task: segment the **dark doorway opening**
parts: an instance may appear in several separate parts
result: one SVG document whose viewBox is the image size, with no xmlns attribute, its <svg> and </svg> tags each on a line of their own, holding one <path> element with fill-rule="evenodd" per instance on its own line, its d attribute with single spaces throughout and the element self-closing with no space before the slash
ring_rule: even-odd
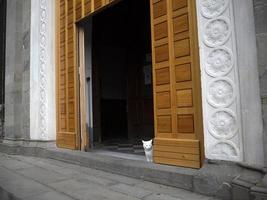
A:
<svg viewBox="0 0 267 200">
<path fill-rule="evenodd" d="M 0 138 L 3 138 L 4 136 L 3 126 L 4 124 L 4 112 L 5 94 L 5 50 L 6 32 L 6 0 L 0 0 Z"/>
<path fill-rule="evenodd" d="M 138 145 L 141 149 L 141 140 L 150 139 L 154 137 L 153 98 L 152 69 L 150 21 L 150 6 L 148 0 L 124 0 L 98 13 L 91 18 L 92 30 L 92 43 L 91 47 L 92 51 L 92 79 L 93 139 L 95 147 L 99 143 L 108 145 L 113 144 L 132 144 Z"/>
</svg>

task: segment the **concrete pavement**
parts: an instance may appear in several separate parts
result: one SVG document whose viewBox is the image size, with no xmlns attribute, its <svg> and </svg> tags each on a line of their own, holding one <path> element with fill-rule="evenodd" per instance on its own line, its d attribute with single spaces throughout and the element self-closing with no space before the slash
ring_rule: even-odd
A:
<svg viewBox="0 0 267 200">
<path fill-rule="evenodd" d="M 0 152 L 0 187 L 2 191 L 6 191 L 19 199 L 26 200 L 83 200 L 102 200 L 106 199 L 113 200 L 193 200 L 212 200 L 213 198 L 200 195 L 185 190 L 153 183 L 141 180 L 84 167 L 55 160 L 49 159 L 21 156 L 8 155 Z M 0 199 L 17 199 L 9 195 L 5 195 L 5 197 L 0 197 Z M 0 194 L 4 195 L 1 191 Z"/>
</svg>

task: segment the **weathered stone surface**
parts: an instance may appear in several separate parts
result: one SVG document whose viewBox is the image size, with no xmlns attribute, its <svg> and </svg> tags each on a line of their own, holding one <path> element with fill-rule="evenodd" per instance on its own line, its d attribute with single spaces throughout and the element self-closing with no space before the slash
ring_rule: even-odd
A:
<svg viewBox="0 0 267 200">
<path fill-rule="evenodd" d="M 195 191 L 199 193 L 206 194 L 214 196 L 218 196 L 218 195 L 223 199 L 227 199 L 231 193 L 231 189 L 230 185 L 232 181 L 235 177 L 239 176 L 241 171 L 241 168 L 237 166 L 232 164 L 228 164 L 219 162 L 216 162 L 212 164 L 207 164 L 202 167 L 198 172 L 196 176 L 195 175 L 193 181 L 194 191 Z"/>
<path fill-rule="evenodd" d="M 153 194 L 160 193 L 162 196 L 171 194 L 171 197 L 186 199 L 187 191 L 182 189 L 185 185 L 180 183 L 184 180 L 191 181 L 191 186 L 185 189 L 206 195 L 219 197 L 221 199 L 231 199 L 233 182 L 237 186 L 246 186 L 247 190 L 246 195 L 249 192 L 250 188 L 260 181 L 263 175 L 260 171 L 244 167 L 230 162 L 215 161 L 205 163 L 202 169 L 198 170 L 168 166 L 151 164 L 148 165 L 146 162 L 119 158 L 115 156 L 108 156 L 94 152 L 79 152 L 70 150 L 33 147 L 29 147 L 18 145 L 0 144 L 0 152 L 4 152 L 11 154 L 33 156 L 38 156 L 38 159 L 29 157 L 15 156 L 10 156 L 18 161 L 22 161 L 30 165 L 34 168 L 42 168 L 50 172 L 56 176 L 61 176 L 66 178 L 55 182 L 51 178 L 47 183 L 49 182 L 56 187 L 59 185 L 69 188 L 76 184 L 73 181 L 81 183 L 81 187 L 76 190 L 84 190 L 82 185 L 96 185 L 107 188 L 113 192 L 121 192 L 124 196 L 128 187 L 140 189 L 141 195 L 145 191 L 149 191 Z M 38 170 L 34 173 L 22 166 L 22 170 L 14 169 L 18 173 L 22 173 L 27 177 L 38 172 Z M 116 184 L 127 185 L 121 191 L 112 191 L 118 188 L 116 188 Z M 38 174 L 33 180 L 46 182 L 46 178 L 42 179 Z M 191 199 L 202 199 L 201 195 L 193 194 Z M 0 159 L 0 168 L 2 160 L 4 161 L 10 157 Z M 178 179 L 174 182 L 172 179 Z M 135 195 L 131 198 L 137 198 Z M 163 182 L 160 181 L 165 177 Z M 235 179 L 238 181 L 231 182 Z M 88 191 L 84 191 L 86 195 Z M 61 162 L 66 161 L 66 163 Z"/>
<path fill-rule="evenodd" d="M 6 138 L 13 139 L 29 139 L 29 122 L 30 118 L 29 113 L 29 92 L 30 85 L 29 78 L 30 70 L 29 72 L 30 56 L 30 18 L 31 0 L 26 0 L 22 1 L 18 0 L 8 0 L 7 3 L 6 48 L 6 66 L 5 93 L 5 134 Z"/>
<path fill-rule="evenodd" d="M 35 195 L 28 197 L 27 197 L 22 200 L 47 200 L 51 199 L 52 200 L 52 199 L 59 200 L 73 200 L 73 198 L 69 197 L 69 196 L 56 191 L 49 191 L 51 192 L 46 192 L 36 195 Z"/>
<path fill-rule="evenodd" d="M 264 139 L 265 148 L 264 149 L 265 161 L 265 165 L 267 165 L 267 112 L 267 22 L 266 24 L 267 18 L 267 2 L 264 0 L 254 0 L 254 12 L 255 18 L 256 36 L 257 40 L 258 56 L 259 78 L 260 76 L 260 89 L 262 100 L 263 123 Z"/>
<path fill-rule="evenodd" d="M 149 182 L 142 182 L 141 180 L 130 178 L 123 176 L 98 170 L 88 168 L 86 169 L 77 165 L 69 164 L 59 161 L 54 161 L 55 165 L 50 159 L 8 155 L 0 153 L 0 189 L 3 188 L 7 191 L 24 200 L 35 200 L 54 199 L 59 200 L 64 199 L 68 200 L 72 199 L 81 200 L 101 200 L 105 199 L 114 200 L 177 200 L 183 200 L 187 199 L 194 200 L 212 200 L 213 198 L 197 194 L 177 188 L 165 186 Z M 74 176 L 70 176 L 64 173 L 57 172 L 63 165 L 65 170 L 68 170 Z M 16 163 L 16 167 L 12 168 L 8 168 L 12 162 Z M 124 183 L 126 179 L 130 180 L 129 184 Z M 5 161 L 9 161 L 8 165 Z M 21 166 L 20 170 L 17 166 Z"/>
</svg>

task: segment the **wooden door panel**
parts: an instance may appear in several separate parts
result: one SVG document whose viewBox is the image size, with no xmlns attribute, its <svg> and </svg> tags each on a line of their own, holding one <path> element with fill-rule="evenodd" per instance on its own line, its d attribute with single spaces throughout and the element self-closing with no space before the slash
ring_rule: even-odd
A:
<svg viewBox="0 0 267 200">
<path fill-rule="evenodd" d="M 77 57 L 77 39 L 76 22 L 82 19 L 96 10 L 112 2 L 113 1 L 99 0 L 56 0 L 57 8 L 57 24 L 58 22 L 57 31 L 57 146 L 59 147 L 73 149 L 80 149 L 81 144 L 80 137 L 80 124 L 79 102 L 78 66 Z"/>
<path fill-rule="evenodd" d="M 76 28 L 74 23 L 76 19 L 80 17 L 81 5 L 81 1 L 74 2 L 71 0 L 58 0 L 59 26 L 59 42 L 58 55 L 59 55 L 57 71 L 57 83 L 58 87 L 57 98 L 57 107 L 58 112 L 57 117 L 57 146 L 62 148 L 77 149 L 79 148 L 79 133 L 77 121 L 78 117 L 77 108 L 77 89 L 76 91 L 77 82 L 75 48 L 75 28 Z M 77 10 L 73 9 L 77 6 Z"/>
<path fill-rule="evenodd" d="M 202 147 L 204 142 L 201 139 L 202 135 L 201 106 L 201 99 L 200 92 L 198 52 L 197 43 L 196 24 L 195 13 L 196 15 L 195 5 L 195 1 L 187 0 L 151 0 L 151 18 L 152 40 L 153 68 L 154 84 L 153 82 L 154 100 L 155 130 L 154 159 L 156 163 L 170 164 L 195 168 L 200 168 L 203 157 Z"/>
<path fill-rule="evenodd" d="M 154 19 L 155 19 L 161 16 L 166 15 L 167 11 L 167 4 L 166 0 L 152 0 L 153 9 L 152 9 L 153 11 L 153 15 Z"/>
<path fill-rule="evenodd" d="M 84 15 L 88 15 L 91 13 L 92 7 L 91 9 L 92 3 L 91 2 L 93 1 L 90 0 L 84 0 L 84 4 L 82 6 L 84 9 Z"/>
<path fill-rule="evenodd" d="M 94 0 L 94 6 L 95 10 L 99 9 L 102 5 L 102 0 Z"/>
<path fill-rule="evenodd" d="M 155 47 L 156 63 L 161 63 L 159 62 L 167 61 L 169 58 L 169 49 L 167 44 L 162 45 L 157 47 Z"/>
<path fill-rule="evenodd" d="M 160 85 L 169 84 L 170 82 L 170 75 L 169 68 L 165 68 L 161 69 L 155 70 L 155 77 L 156 85 Z"/>
<path fill-rule="evenodd" d="M 186 7 L 188 3 L 186 2 L 189 0 L 172 0 L 172 8 L 174 11 L 182 8 Z"/>
<path fill-rule="evenodd" d="M 155 24 L 154 30 L 155 40 L 160 40 L 158 39 L 166 38 L 168 33 L 168 29 L 166 20 L 165 22 L 160 23 L 156 25 Z"/>
<path fill-rule="evenodd" d="M 193 105 L 193 99 L 192 92 L 192 88 L 189 89 L 177 90 L 177 95 L 176 93 L 177 99 L 176 97 L 177 101 L 177 107 L 181 108 L 182 107 L 192 107 Z"/>
</svg>

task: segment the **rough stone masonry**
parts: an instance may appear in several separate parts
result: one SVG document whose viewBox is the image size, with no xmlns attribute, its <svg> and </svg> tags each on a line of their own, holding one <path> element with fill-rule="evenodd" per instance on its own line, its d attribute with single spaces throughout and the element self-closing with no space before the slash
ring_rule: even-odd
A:
<svg viewBox="0 0 267 200">
<path fill-rule="evenodd" d="M 263 116 L 264 132 L 265 142 L 263 143 L 267 144 L 267 47 L 267 23 L 266 25 L 267 19 L 267 1 L 265 0 L 254 0 L 254 13 L 255 17 L 256 37 L 257 41 L 258 59 L 259 74 L 260 80 L 260 88 L 262 103 Z M 265 149 L 265 165 L 267 164 L 266 161 L 267 149 L 266 144 Z"/>
</svg>

